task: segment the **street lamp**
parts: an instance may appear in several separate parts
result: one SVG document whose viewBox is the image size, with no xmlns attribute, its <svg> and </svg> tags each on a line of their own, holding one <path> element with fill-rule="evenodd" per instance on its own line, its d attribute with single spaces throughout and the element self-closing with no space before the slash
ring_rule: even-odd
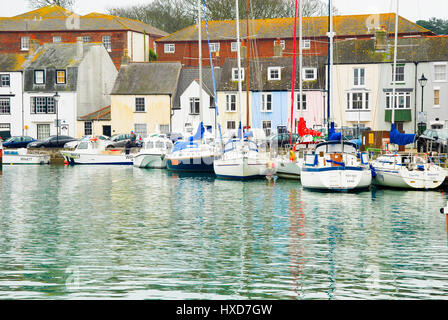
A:
<svg viewBox="0 0 448 320">
<path fill-rule="evenodd" d="M 419 135 L 422 134 L 425 129 L 426 126 L 424 122 L 423 121 L 423 114 L 424 96 L 424 88 L 426 85 L 428 80 L 423 73 L 420 79 L 418 79 L 422 89 L 421 108 L 421 114 L 422 118 L 419 120 L 421 120 L 419 123 Z"/>
<path fill-rule="evenodd" d="M 53 97 L 55 104 L 56 120 L 56 124 L 57 140 L 56 140 L 58 145 L 59 129 L 58 111 L 58 102 L 60 98 L 60 96 L 57 91 Z"/>
</svg>

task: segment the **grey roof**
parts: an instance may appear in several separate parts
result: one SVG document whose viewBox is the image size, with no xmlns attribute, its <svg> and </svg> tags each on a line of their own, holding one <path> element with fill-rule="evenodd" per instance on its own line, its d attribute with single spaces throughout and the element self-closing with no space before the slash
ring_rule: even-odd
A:
<svg viewBox="0 0 448 320">
<path fill-rule="evenodd" d="M 249 89 L 252 91 L 286 91 L 291 90 L 292 82 L 292 67 L 293 61 L 292 57 L 269 57 L 267 58 L 259 58 L 254 60 L 250 60 L 250 84 Z M 325 88 L 325 69 L 326 57 L 320 56 L 303 56 L 303 68 L 311 67 L 318 69 L 318 73 L 317 80 L 313 81 L 303 81 L 303 90 L 317 90 Z M 232 81 L 232 69 L 237 67 L 237 59 L 227 59 L 222 70 L 221 79 L 218 89 L 220 91 L 234 91 L 238 90 L 238 81 Z M 268 80 L 268 67 L 281 67 L 281 80 Z M 299 60 L 297 57 L 296 64 L 296 74 L 295 87 L 298 88 L 299 84 Z M 246 75 L 244 75 L 244 81 L 242 82 L 243 92 L 246 87 Z M 243 58 L 241 65 L 242 69 L 246 67 L 246 63 Z"/>
<path fill-rule="evenodd" d="M 406 38 L 398 38 L 397 62 L 410 62 L 417 61 L 421 62 L 432 61 L 448 61 L 448 36 L 432 36 L 428 37 Z M 380 63 L 389 63 L 393 61 L 393 54 L 394 44 L 393 40 L 388 41 L 386 49 L 382 51 L 375 50 L 376 40 L 356 40 L 335 42 L 334 59 L 335 64 Z"/>
<path fill-rule="evenodd" d="M 173 108 L 180 108 L 180 97 L 188 87 L 193 81 L 197 81 L 199 84 L 199 68 L 195 67 L 190 68 L 184 67 L 181 71 L 178 83 L 178 85 L 174 101 Z M 203 67 L 202 71 L 203 89 L 207 92 L 209 96 L 214 97 L 213 81 L 212 76 L 212 71 L 210 67 Z M 222 69 L 218 67 L 214 67 L 215 84 L 217 89 L 220 81 L 221 73 Z"/>
<path fill-rule="evenodd" d="M 169 94 L 174 98 L 181 69 L 181 63 L 177 62 L 154 62 L 150 63 L 131 63 L 127 65 L 122 65 L 111 94 L 114 95 L 146 95 Z"/>
<path fill-rule="evenodd" d="M 0 72 L 8 72 L 20 71 L 24 69 L 22 67 L 27 57 L 25 54 L 14 54 L 10 53 L 12 54 L 0 54 Z"/>
</svg>

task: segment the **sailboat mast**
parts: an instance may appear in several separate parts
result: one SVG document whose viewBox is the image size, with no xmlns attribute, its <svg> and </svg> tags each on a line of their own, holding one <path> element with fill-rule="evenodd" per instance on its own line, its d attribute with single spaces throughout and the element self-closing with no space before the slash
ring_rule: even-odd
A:
<svg viewBox="0 0 448 320">
<path fill-rule="evenodd" d="M 202 109 L 203 102 L 202 104 L 202 90 L 203 86 L 202 79 L 202 30 L 201 23 L 202 25 L 201 18 L 201 0 L 197 0 L 198 8 L 198 47 L 199 55 L 198 53 L 199 63 L 199 106 L 200 122 L 204 121 L 203 120 Z"/>
<path fill-rule="evenodd" d="M 327 113 L 328 131 L 329 133 L 331 118 L 331 111 L 333 104 L 333 96 L 331 92 L 333 85 L 333 64 L 334 60 L 333 55 L 334 48 L 333 47 L 333 39 L 335 35 L 333 31 L 333 26 L 332 5 L 332 1 L 330 0 L 329 1 L 328 9 L 329 13 L 329 23 L 328 30 L 329 30 L 327 34 L 329 39 L 328 60 L 328 67 L 327 71 L 328 75 L 327 77 L 328 81 L 327 86 L 328 90 L 327 95 Z"/>
<path fill-rule="evenodd" d="M 391 123 L 394 124 L 394 120 L 395 110 L 397 104 L 396 89 L 396 72 L 397 58 L 398 36 L 398 23 L 399 19 L 398 15 L 399 9 L 399 0 L 397 0 L 396 14 L 395 17 L 395 28 L 394 49 L 394 58 L 393 62 L 392 79 L 393 79 L 392 84 L 392 98 L 391 100 L 392 104 L 391 119 Z"/>
<path fill-rule="evenodd" d="M 299 117 L 303 116 L 302 112 L 303 106 L 303 82 L 302 84 L 303 77 L 302 73 L 303 61 L 303 4 L 303 0 L 300 0 L 299 13 L 299 92 L 300 102 Z"/>
<path fill-rule="evenodd" d="M 247 60 L 246 58 L 247 63 L 246 70 L 246 123 L 247 131 L 249 128 L 249 94 L 250 84 L 249 80 L 250 70 L 250 50 L 249 29 L 249 14 L 250 10 L 249 1 L 251 0 L 247 0 L 246 5 L 246 54 Z"/>
<path fill-rule="evenodd" d="M 239 13 L 238 0 L 235 0 L 236 4 L 236 21 L 237 43 L 237 53 L 238 75 L 238 103 L 240 111 L 239 115 L 241 127 L 241 136 L 243 140 L 243 133 L 242 124 L 243 112 L 241 104 L 242 94 L 242 87 L 241 60 L 240 40 L 239 19 Z"/>
<path fill-rule="evenodd" d="M 294 116 L 293 118 L 295 91 L 295 82 L 296 60 L 296 34 L 297 14 L 298 0 L 295 0 L 295 8 L 294 25 L 294 29 L 293 34 L 294 32 L 293 43 L 293 54 L 292 73 L 291 94 L 291 104 L 290 123 L 290 144 L 292 145 L 293 126 Z"/>
</svg>

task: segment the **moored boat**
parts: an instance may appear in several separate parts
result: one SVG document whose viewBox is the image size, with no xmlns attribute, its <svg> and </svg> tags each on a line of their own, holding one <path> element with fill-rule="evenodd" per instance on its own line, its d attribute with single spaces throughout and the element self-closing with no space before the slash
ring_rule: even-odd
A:
<svg viewBox="0 0 448 320">
<path fill-rule="evenodd" d="M 21 149 L 9 150 L 4 150 L 3 161 L 2 159 L 4 165 L 25 164 L 50 164 L 50 155 L 44 154 L 30 154 L 26 148 L 19 148 Z"/>
<path fill-rule="evenodd" d="M 143 146 L 140 150 L 134 157 L 134 166 L 142 168 L 157 168 L 161 169 L 166 168 L 166 156 L 171 150 L 173 146 L 172 141 L 162 134 L 156 134 L 144 140 Z"/>
</svg>

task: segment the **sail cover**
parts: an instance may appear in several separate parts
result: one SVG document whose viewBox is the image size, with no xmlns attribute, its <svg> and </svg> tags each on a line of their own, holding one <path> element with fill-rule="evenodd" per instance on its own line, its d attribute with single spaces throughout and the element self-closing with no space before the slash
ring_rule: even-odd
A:
<svg viewBox="0 0 448 320">
<path fill-rule="evenodd" d="M 320 136 L 321 136 L 321 132 L 307 128 L 303 117 L 302 116 L 299 120 L 298 127 L 298 132 L 301 137 L 305 135 Z"/>
<path fill-rule="evenodd" d="M 414 142 L 415 138 L 415 134 L 404 134 L 399 132 L 396 128 L 395 124 L 393 123 L 391 124 L 390 137 L 390 143 L 402 146 L 409 144 Z"/>
<path fill-rule="evenodd" d="M 197 130 L 196 134 L 194 136 L 190 136 L 189 139 L 189 141 L 193 141 L 202 139 L 205 131 L 205 129 L 203 125 L 203 122 L 200 122 L 200 123 Z"/>
<path fill-rule="evenodd" d="M 341 132 L 337 133 L 335 132 L 334 123 L 335 122 L 331 122 L 331 126 L 329 131 L 328 138 L 329 141 L 337 140 L 341 140 L 342 138 L 342 134 Z"/>
</svg>

